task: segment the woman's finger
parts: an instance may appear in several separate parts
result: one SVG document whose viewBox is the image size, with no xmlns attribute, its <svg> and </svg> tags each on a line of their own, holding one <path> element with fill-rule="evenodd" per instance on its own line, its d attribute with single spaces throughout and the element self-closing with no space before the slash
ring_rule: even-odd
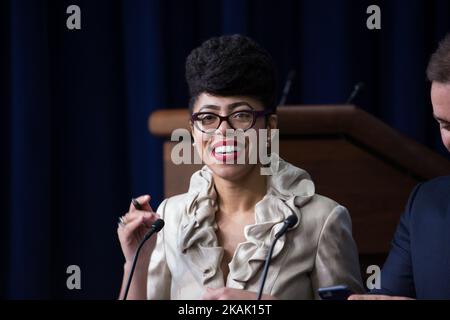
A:
<svg viewBox="0 0 450 320">
<path fill-rule="evenodd" d="M 124 215 L 123 218 L 125 224 L 124 227 L 129 225 L 133 226 L 136 224 L 136 220 L 140 220 L 139 221 L 136 226 L 143 225 L 147 228 L 151 228 L 152 225 L 156 220 L 160 218 L 159 215 L 153 212 L 143 211 L 133 211 L 135 212 L 130 212 Z"/>
<path fill-rule="evenodd" d="M 146 212 L 143 216 L 143 223 L 144 223 L 146 227 L 150 228 L 155 221 L 160 218 L 158 214 L 154 213 Z"/>
<path fill-rule="evenodd" d="M 139 217 L 130 222 L 127 222 L 121 229 L 122 232 L 126 238 L 131 237 L 136 231 L 139 227 L 143 225 L 143 223 L 144 217 L 142 216 L 140 217 Z"/>
<path fill-rule="evenodd" d="M 144 211 L 138 210 L 140 211 L 135 211 L 126 213 L 123 217 L 125 224 L 129 223 L 141 217 L 144 217 L 145 221 L 146 222 L 150 221 L 153 222 L 153 218 L 155 220 L 160 216 L 156 214 L 156 213 L 148 211 Z"/>
<path fill-rule="evenodd" d="M 153 211 L 149 203 L 151 199 L 151 196 L 149 195 L 143 195 L 133 199 L 130 204 L 129 208 L 129 212 L 132 212 L 137 210 L 152 211 Z M 137 204 L 132 203 L 135 201 Z"/>
<path fill-rule="evenodd" d="M 203 300 L 218 300 L 221 298 L 222 292 L 220 289 L 206 288 L 206 289 L 203 296 Z"/>
</svg>

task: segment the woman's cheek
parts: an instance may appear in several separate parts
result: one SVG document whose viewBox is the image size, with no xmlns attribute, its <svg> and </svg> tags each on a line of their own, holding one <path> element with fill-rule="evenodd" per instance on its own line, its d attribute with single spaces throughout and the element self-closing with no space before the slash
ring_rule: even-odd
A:
<svg viewBox="0 0 450 320">
<path fill-rule="evenodd" d="M 210 156 L 208 152 L 208 143 L 204 141 L 202 141 L 198 151 L 201 156 L 202 163 L 207 164 L 211 164 L 211 160 Z"/>
</svg>

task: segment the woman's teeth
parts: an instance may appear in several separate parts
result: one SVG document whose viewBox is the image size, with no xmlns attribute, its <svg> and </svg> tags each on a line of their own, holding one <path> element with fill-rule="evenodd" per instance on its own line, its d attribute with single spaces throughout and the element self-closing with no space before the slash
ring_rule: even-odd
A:
<svg viewBox="0 0 450 320">
<path fill-rule="evenodd" d="M 231 145 L 225 145 L 223 146 L 219 146 L 214 149 L 214 152 L 220 154 L 227 154 L 237 152 L 239 152 L 239 148 L 237 146 Z"/>
</svg>

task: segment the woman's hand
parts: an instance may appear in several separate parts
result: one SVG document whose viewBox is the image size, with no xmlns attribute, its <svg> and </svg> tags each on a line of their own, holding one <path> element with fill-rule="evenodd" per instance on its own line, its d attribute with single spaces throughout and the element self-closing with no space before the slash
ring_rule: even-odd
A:
<svg viewBox="0 0 450 320">
<path fill-rule="evenodd" d="M 347 299 L 350 300 L 414 300 L 408 297 L 393 296 L 383 295 L 376 295 L 364 294 L 362 295 L 352 295 Z"/>
<path fill-rule="evenodd" d="M 149 205 L 150 197 L 149 195 L 144 195 L 137 198 L 136 199 L 142 207 L 140 210 L 136 209 L 132 203 L 130 204 L 129 211 L 122 217 L 124 221 L 124 225 L 119 225 L 117 231 L 123 254 L 124 254 L 126 265 L 131 265 L 135 254 L 138 247 L 147 232 L 150 230 L 151 226 L 159 217 Z M 151 237 L 144 245 L 141 250 L 137 264 L 137 266 L 148 267 L 150 256 L 156 244 L 156 237 Z"/>
<path fill-rule="evenodd" d="M 206 288 L 203 298 L 203 300 L 256 300 L 257 296 L 256 292 L 247 291 L 245 290 L 223 287 L 218 289 Z M 276 298 L 270 295 L 263 294 L 261 298 L 263 300 L 276 300 Z"/>
</svg>

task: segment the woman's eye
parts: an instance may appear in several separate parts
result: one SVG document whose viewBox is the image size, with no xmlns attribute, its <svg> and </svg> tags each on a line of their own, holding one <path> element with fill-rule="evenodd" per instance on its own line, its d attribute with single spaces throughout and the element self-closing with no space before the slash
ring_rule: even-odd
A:
<svg viewBox="0 0 450 320">
<path fill-rule="evenodd" d="M 248 113 L 246 112 L 243 112 L 235 114 L 235 116 L 233 117 L 240 119 L 248 119 L 252 116 Z"/>
<path fill-rule="evenodd" d="M 205 115 L 201 117 L 200 120 L 205 121 L 209 121 L 214 119 L 215 117 L 211 115 Z"/>
</svg>

